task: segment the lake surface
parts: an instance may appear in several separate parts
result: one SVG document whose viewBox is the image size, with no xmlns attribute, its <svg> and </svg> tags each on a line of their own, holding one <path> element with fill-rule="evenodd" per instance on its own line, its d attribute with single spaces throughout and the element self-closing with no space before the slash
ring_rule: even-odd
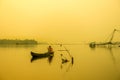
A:
<svg viewBox="0 0 120 80">
<path fill-rule="evenodd" d="M 71 63 L 71 59 L 67 51 L 60 51 L 66 49 L 62 46 L 61 48 L 59 45 L 52 45 L 52 48 L 53 46 L 55 52 L 51 62 L 50 62 L 48 58 L 37 59 L 32 61 L 31 63 L 31 60 L 32 58 L 30 54 L 31 51 L 42 53 L 47 52 L 47 49 L 48 45 L 44 45 L 28 46 L 20 45 L 22 46 L 0 46 L 0 80 L 120 80 L 120 47 L 115 47 L 111 48 L 101 47 L 91 48 L 87 45 L 64 45 L 69 51 L 72 56 L 73 56 L 74 60 L 73 64 Z M 61 54 L 69 60 L 69 62 L 62 64 L 61 55 L 59 54 Z"/>
</svg>

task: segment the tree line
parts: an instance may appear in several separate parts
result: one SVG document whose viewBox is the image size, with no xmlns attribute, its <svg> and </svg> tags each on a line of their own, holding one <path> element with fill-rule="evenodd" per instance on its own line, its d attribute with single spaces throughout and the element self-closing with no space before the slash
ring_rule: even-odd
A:
<svg viewBox="0 0 120 80">
<path fill-rule="evenodd" d="M 20 40 L 16 39 L 16 40 L 5 39 L 1 39 L 0 42 L 0 44 L 17 44 L 15 45 L 24 44 L 37 44 L 39 43 L 35 40 L 28 40 L 30 39 Z"/>
</svg>

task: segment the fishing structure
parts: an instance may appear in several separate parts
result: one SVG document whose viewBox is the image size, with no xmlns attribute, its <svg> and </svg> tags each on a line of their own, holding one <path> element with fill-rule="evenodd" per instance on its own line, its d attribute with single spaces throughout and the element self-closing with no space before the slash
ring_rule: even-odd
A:
<svg viewBox="0 0 120 80">
<path fill-rule="evenodd" d="M 108 47 L 112 45 L 116 45 L 120 45 L 120 42 L 114 42 L 112 41 L 114 37 L 115 32 L 120 32 L 120 30 L 114 29 L 110 37 L 109 41 L 105 42 L 98 43 L 94 42 L 92 42 L 88 45 L 92 48 L 94 48 L 94 47 L 103 45 L 103 46 L 107 45 Z M 120 46 L 119 46 L 119 47 L 120 47 Z"/>
</svg>

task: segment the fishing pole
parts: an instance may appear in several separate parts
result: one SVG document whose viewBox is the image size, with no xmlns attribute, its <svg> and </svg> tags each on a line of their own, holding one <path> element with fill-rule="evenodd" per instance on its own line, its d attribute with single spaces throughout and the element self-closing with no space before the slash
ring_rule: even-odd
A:
<svg viewBox="0 0 120 80">
<path fill-rule="evenodd" d="M 73 57 L 70 53 L 68 49 L 64 46 L 63 46 L 71 58 L 71 62 L 73 65 L 74 61 L 74 58 Z M 60 44 L 60 46 L 61 46 L 61 45 Z"/>
<path fill-rule="evenodd" d="M 68 53 L 70 57 L 72 57 L 68 49 L 64 46 L 63 46 Z"/>
</svg>

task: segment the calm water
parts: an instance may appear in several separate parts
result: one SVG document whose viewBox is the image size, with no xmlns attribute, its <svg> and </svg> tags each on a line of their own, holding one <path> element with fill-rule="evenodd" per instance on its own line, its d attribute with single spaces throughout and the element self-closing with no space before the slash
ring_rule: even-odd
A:
<svg viewBox="0 0 120 80">
<path fill-rule="evenodd" d="M 120 47 L 113 48 L 111 49 L 103 47 L 99 47 L 94 49 L 92 49 L 87 45 L 65 45 L 66 48 L 69 49 L 71 54 L 74 58 L 74 62 L 75 63 L 71 64 L 71 61 L 63 64 L 62 63 L 60 54 L 63 54 L 63 56 L 70 60 L 71 60 L 67 52 L 65 51 L 57 51 L 60 50 L 64 50 L 64 47 L 61 47 L 57 45 L 53 45 L 52 47 L 53 47 L 55 52 L 54 57 L 53 57 L 51 62 L 50 63 L 48 58 L 38 59 L 35 60 L 31 62 L 31 58 L 30 51 L 38 52 L 43 53 L 47 51 L 47 46 L 49 45 L 39 45 L 37 46 L 0 46 L 0 80 L 120 80 Z"/>
</svg>

